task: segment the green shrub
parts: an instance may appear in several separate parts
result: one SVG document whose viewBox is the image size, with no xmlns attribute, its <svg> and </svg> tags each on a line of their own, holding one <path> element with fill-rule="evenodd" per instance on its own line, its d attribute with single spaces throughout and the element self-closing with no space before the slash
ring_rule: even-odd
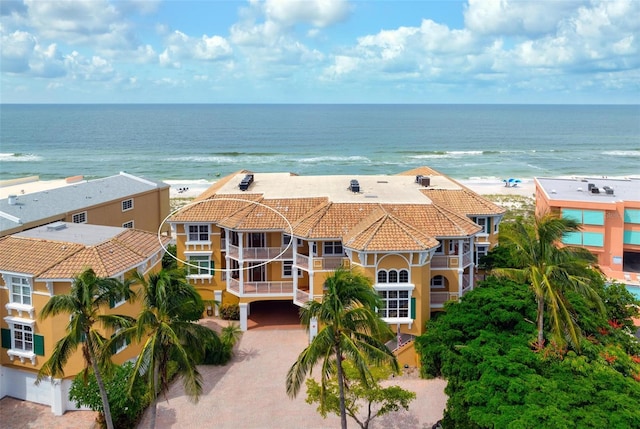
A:
<svg viewBox="0 0 640 429">
<path fill-rule="evenodd" d="M 220 311 L 220 317 L 225 320 L 239 320 L 240 316 L 239 304 L 227 304 L 221 306 Z"/>
</svg>

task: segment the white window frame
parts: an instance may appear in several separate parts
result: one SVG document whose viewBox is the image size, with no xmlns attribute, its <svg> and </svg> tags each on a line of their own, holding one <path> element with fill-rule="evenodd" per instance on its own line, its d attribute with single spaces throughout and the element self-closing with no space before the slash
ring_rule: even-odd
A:
<svg viewBox="0 0 640 429">
<path fill-rule="evenodd" d="M 403 283 L 399 283 L 397 284 L 389 284 L 382 286 L 376 285 L 375 290 L 385 304 L 383 308 L 378 309 L 378 313 L 385 323 L 410 323 L 414 320 L 411 317 L 411 305 L 412 293 L 415 285 Z M 392 307 L 387 304 L 391 301 L 396 301 L 398 305 L 396 307 Z M 400 316 L 400 311 L 403 311 L 406 310 L 406 316 Z M 401 306 L 401 301 L 406 302 L 406 308 Z M 398 312 L 395 316 L 391 313 L 394 309 Z M 406 293 L 406 297 L 400 297 L 401 293 Z M 389 297 L 389 295 L 395 295 L 395 297 Z M 387 294 L 387 297 L 382 296 Z"/>
<path fill-rule="evenodd" d="M 200 243 L 210 243 L 210 231 L 209 224 L 187 224 L 187 243 L 194 243 L 196 242 Z M 194 233 L 190 230 L 195 227 L 196 231 Z M 206 234 L 206 239 L 202 239 Z M 195 237 L 196 239 L 191 238 Z M 206 232 L 204 231 L 206 228 Z"/>
<path fill-rule="evenodd" d="M 188 265 L 187 268 L 189 274 L 186 276 L 189 278 L 210 278 L 213 276 L 213 272 L 211 268 L 211 254 L 195 253 L 185 253 L 186 259 L 189 264 L 198 265 L 198 268 L 193 267 L 192 265 Z M 207 267 L 202 266 L 199 264 L 206 261 Z M 199 258 L 195 260 L 201 263 L 195 263 L 193 258 Z M 192 273 L 192 270 L 198 270 L 198 273 Z"/>
<path fill-rule="evenodd" d="M 488 252 L 490 247 L 490 243 L 479 243 L 476 245 L 475 258 L 475 262 L 476 266 L 479 262 L 479 259 L 483 256 L 484 256 L 489 253 Z"/>
<path fill-rule="evenodd" d="M 444 240 L 440 239 L 439 240 L 440 243 L 439 246 L 435 249 L 434 254 L 435 255 L 444 255 Z"/>
<path fill-rule="evenodd" d="M 449 254 L 452 255 L 456 255 L 457 253 L 457 248 L 456 250 L 457 244 L 457 240 L 454 240 L 450 239 L 449 241 L 448 239 L 448 244 Z"/>
<path fill-rule="evenodd" d="M 85 212 L 80 212 L 73 214 L 72 215 L 72 223 L 87 223 L 87 211 L 83 211 Z"/>
<path fill-rule="evenodd" d="M 134 227 L 134 221 L 132 220 L 127 222 L 126 222 L 122 224 L 122 227 L 125 228 L 133 229 Z"/>
<path fill-rule="evenodd" d="M 282 236 L 282 246 L 285 247 L 290 243 L 293 237 L 290 235 L 286 233 L 283 233 Z M 302 242 L 303 241 L 299 238 L 296 239 L 296 244 L 297 246 L 301 246 Z"/>
<path fill-rule="evenodd" d="M 379 269 L 376 274 L 377 284 L 410 284 L 410 271 L 404 268 L 402 269 Z M 385 281 L 381 282 L 380 279 L 380 274 L 384 272 Z M 402 281 L 402 274 L 406 272 L 406 281 Z M 395 279 L 391 281 L 392 273 Z"/>
<path fill-rule="evenodd" d="M 134 207 L 134 203 L 132 197 L 131 199 L 123 200 L 121 204 L 122 212 L 128 211 L 133 209 Z"/>
<path fill-rule="evenodd" d="M 442 275 L 436 275 L 431 278 L 430 283 L 430 289 L 433 290 L 445 290 L 446 288 L 446 278 Z M 434 281 L 437 279 L 441 279 L 443 281 L 441 282 L 442 283 Z"/>
<path fill-rule="evenodd" d="M 482 230 L 478 232 L 480 233 L 478 234 L 489 234 L 489 228 L 490 222 L 489 217 L 474 217 L 473 220 L 478 226 L 482 227 Z"/>
<path fill-rule="evenodd" d="M 35 335 L 34 328 L 35 320 L 17 318 L 13 317 L 5 317 L 4 319 L 9 326 L 11 339 L 11 348 L 6 352 L 12 361 L 16 357 L 18 357 L 22 363 L 25 359 L 30 359 L 32 364 L 35 365 Z M 28 326 L 31 337 L 31 347 L 30 351 L 27 347 L 16 348 L 16 324 L 22 326 L 22 328 L 18 330 L 24 334 L 28 331 L 23 328 Z"/>
<path fill-rule="evenodd" d="M 326 241 L 324 242 L 323 243 L 323 255 L 326 256 L 340 256 L 344 255 L 344 248 L 342 244 L 342 241 Z M 338 246 L 340 250 L 340 252 L 337 252 L 337 251 Z"/>
<path fill-rule="evenodd" d="M 282 277 L 285 278 L 293 278 L 294 276 L 293 260 L 283 260 L 282 263 Z M 299 269 L 295 270 L 297 271 L 296 277 L 302 277 L 302 271 Z"/>
<path fill-rule="evenodd" d="M 33 307 L 32 294 L 32 288 L 30 280 L 26 277 L 16 276 L 11 276 L 10 279 L 9 289 L 10 291 L 10 302 L 13 304 L 17 304 L 23 306 Z"/>
<path fill-rule="evenodd" d="M 120 353 L 125 350 L 128 346 L 129 345 L 127 339 L 123 337 L 119 340 L 122 342 L 115 343 L 116 346 L 114 355 Z M 114 336 L 119 333 L 122 329 L 123 328 L 119 328 L 115 331 Z"/>
<path fill-rule="evenodd" d="M 498 218 L 492 218 L 491 223 L 492 221 L 493 229 L 493 233 L 495 234 L 499 233 L 499 228 L 500 222 L 498 222 Z"/>
</svg>

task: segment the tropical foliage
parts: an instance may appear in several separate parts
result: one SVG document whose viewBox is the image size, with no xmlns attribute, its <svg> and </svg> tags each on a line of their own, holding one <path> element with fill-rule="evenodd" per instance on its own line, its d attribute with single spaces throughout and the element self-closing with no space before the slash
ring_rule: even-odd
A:
<svg viewBox="0 0 640 429">
<path fill-rule="evenodd" d="M 110 360 L 104 358 L 106 339 L 101 332 L 129 327 L 133 321 L 129 317 L 113 314 L 105 314 L 105 309 L 109 307 L 110 303 L 134 299 L 135 296 L 129 287 L 130 283 L 123 283 L 115 279 L 98 277 L 92 269 L 87 269 L 74 278 L 69 294 L 52 296 L 41 310 L 39 318 L 43 319 L 60 314 L 66 314 L 70 316 L 66 331 L 66 335 L 57 342 L 51 356 L 43 365 L 38 373 L 37 382 L 41 381 L 45 376 L 60 378 L 64 377 L 64 367 L 71 355 L 80 347 L 85 361 L 85 378 L 91 368 L 96 379 L 103 407 L 104 419 L 107 428 L 113 429 L 113 425 L 106 388 L 102 379 L 102 373 L 109 370 Z"/>
<path fill-rule="evenodd" d="M 537 311 L 537 304 L 527 285 L 492 277 L 457 303 L 447 305 L 445 314 L 429 322 L 426 333 L 417 339 L 416 346 L 421 355 L 423 375 L 428 377 L 443 376 L 448 380 L 446 391 L 449 398 L 443 422 L 444 428 L 505 428 L 509 427 L 566 428 L 640 427 L 637 411 L 640 407 L 640 345 L 627 329 L 627 313 L 611 310 L 625 319 L 610 323 L 609 315 L 593 311 L 593 304 L 578 293 L 570 292 L 566 297 L 583 325 L 584 337 L 581 341 L 580 355 L 552 341 L 543 348 L 531 348 L 531 339 L 536 337 L 537 327 L 533 321 Z M 619 287 L 606 285 L 602 282 L 594 286 L 609 309 L 622 307 L 633 299 Z"/>
<path fill-rule="evenodd" d="M 359 273 L 340 268 L 326 279 L 324 296 L 322 302 L 310 301 L 301 310 L 301 321 L 308 331 L 313 321 L 322 327 L 307 348 L 303 350 L 288 372 L 286 382 L 287 393 L 291 398 L 297 395 L 304 380 L 312 371 L 316 364 L 321 363 L 321 377 L 319 399 L 321 406 L 327 402 L 327 382 L 335 375 L 338 388 L 339 405 L 342 429 L 346 428 L 346 399 L 347 377 L 344 373 L 343 360 L 349 360 L 353 365 L 359 381 L 365 386 L 370 386 L 374 380 L 369 367 L 388 364 L 393 371 L 398 371 L 398 365 L 395 357 L 383 342 L 393 335 L 388 325 L 381 320 L 376 311 L 383 303 L 372 287 L 370 279 Z"/>
<path fill-rule="evenodd" d="M 398 386 L 382 387 L 379 382 L 393 375 L 390 369 L 385 367 L 370 368 L 373 380 L 367 386 L 359 380 L 356 368 L 348 361 L 344 361 L 343 365 L 345 372 L 345 377 L 350 380 L 349 388 L 345 390 L 345 406 L 347 415 L 353 419 L 363 429 L 367 429 L 374 418 L 380 417 L 400 409 L 408 410 L 409 404 L 417 395 L 413 392 L 405 390 Z M 325 386 L 325 400 L 321 402 L 322 386 L 312 378 L 306 380 L 307 390 L 307 397 L 306 402 L 310 404 L 318 403 L 318 413 L 325 418 L 330 413 L 340 415 L 340 407 L 339 388 L 336 377 L 330 377 Z"/>
<path fill-rule="evenodd" d="M 181 378 L 187 395 L 196 403 L 202 390 L 202 381 L 196 365 L 204 359 L 205 349 L 202 344 L 210 344 L 221 345 L 220 340 L 216 333 L 208 328 L 193 322 L 192 317 L 195 308 L 201 308 L 202 300 L 195 288 L 186 282 L 183 270 L 162 270 L 157 273 L 150 274 L 147 280 L 139 274 L 136 279 L 142 286 L 143 307 L 135 326 L 119 334 L 126 336 L 133 336 L 138 342 L 142 342 L 143 346 L 135 365 L 134 375 L 130 383 L 130 392 L 139 376 L 143 376 L 149 389 L 151 402 L 150 427 L 155 427 L 155 421 L 158 396 L 167 392 L 171 381 L 170 365 L 175 364 L 177 378 Z"/>
<path fill-rule="evenodd" d="M 559 246 L 564 235 L 579 230 L 580 225 L 573 220 L 562 218 L 550 213 L 536 218 L 533 225 L 523 222 L 516 222 L 500 232 L 500 243 L 508 246 L 512 260 L 510 266 L 503 268 L 493 268 L 492 273 L 498 276 L 502 276 L 523 284 L 529 285 L 536 299 L 537 307 L 536 317 L 538 334 L 537 339 L 538 348 L 545 344 L 545 313 L 549 318 L 551 338 L 556 343 L 563 344 L 568 340 L 574 347 L 579 348 L 581 331 L 576 321 L 574 311 L 567 297 L 567 293 L 572 290 L 577 292 L 593 303 L 595 311 L 605 311 L 600 298 L 590 285 L 597 279 L 598 274 L 592 267 L 595 258 L 589 251 L 581 247 Z"/>
<path fill-rule="evenodd" d="M 128 362 L 121 366 L 116 366 L 114 370 L 104 376 L 103 380 L 106 388 L 114 426 L 118 428 L 134 428 L 149 402 L 148 391 L 143 381 L 139 379 L 134 383 L 131 396 L 123 386 L 128 386 L 133 373 L 133 363 Z M 77 407 L 84 406 L 102 414 L 103 408 L 95 375 L 91 372 L 86 379 L 82 374 L 78 374 L 73 380 L 69 394 L 69 398 L 76 403 Z"/>
</svg>

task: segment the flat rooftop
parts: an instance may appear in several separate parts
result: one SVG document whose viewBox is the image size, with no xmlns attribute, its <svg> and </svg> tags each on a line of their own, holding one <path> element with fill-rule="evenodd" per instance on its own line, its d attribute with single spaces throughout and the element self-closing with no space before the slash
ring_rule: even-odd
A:
<svg viewBox="0 0 640 429">
<path fill-rule="evenodd" d="M 19 237 L 79 244 L 87 246 L 94 246 L 109 240 L 126 230 L 126 228 L 74 223 L 62 222 L 55 222 L 50 224 L 41 226 L 14 234 L 15 237 Z"/>
<path fill-rule="evenodd" d="M 613 203 L 619 201 L 640 201 L 640 178 L 605 178 L 607 177 L 591 178 L 586 177 L 584 178 L 536 178 L 535 180 L 546 195 L 549 200 L 576 201 L 582 201 L 606 203 Z M 594 193 L 589 191 L 589 183 L 598 188 L 599 193 Z M 613 194 L 606 194 L 605 186 L 613 190 Z"/>
<path fill-rule="evenodd" d="M 363 175 L 302 176 L 292 175 L 288 173 L 254 173 L 254 181 L 245 192 L 252 194 L 261 194 L 267 199 L 306 198 L 326 197 L 334 203 L 360 203 L 409 204 L 430 204 L 431 200 L 419 191 L 427 188 L 416 182 L 415 176 Z M 460 185 L 445 176 L 429 176 L 430 182 L 429 189 L 441 189 L 456 190 L 463 189 Z M 245 176 L 245 173 L 238 173 L 215 193 L 218 195 L 242 193 L 238 186 Z M 352 192 L 349 186 L 352 180 L 357 180 L 359 184 L 359 192 Z"/>
<path fill-rule="evenodd" d="M 125 199 L 133 195 L 164 187 L 169 188 L 167 184 L 142 178 L 125 173 L 104 178 L 68 184 L 56 181 L 59 186 L 54 188 L 48 188 L 45 184 L 42 190 L 22 193 L 16 192 L 10 197 L 0 199 L 0 231 L 8 230 L 22 224 L 26 224 L 44 219 L 48 219 L 59 215 L 82 210 L 89 207 L 120 199 Z M 12 189 L 26 188 L 26 184 L 13 185 Z"/>
</svg>

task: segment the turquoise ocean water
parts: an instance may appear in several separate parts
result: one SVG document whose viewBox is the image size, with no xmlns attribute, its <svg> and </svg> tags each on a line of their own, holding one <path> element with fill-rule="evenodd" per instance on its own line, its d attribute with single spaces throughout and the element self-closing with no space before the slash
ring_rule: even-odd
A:
<svg viewBox="0 0 640 429">
<path fill-rule="evenodd" d="M 46 180 L 84 174 L 85 178 L 103 177 L 123 171 L 159 180 L 211 180 L 240 169 L 249 169 L 258 172 L 287 171 L 303 174 L 392 174 L 425 164 L 457 179 L 481 178 L 496 179 L 511 177 L 526 179 L 538 176 L 619 176 L 640 175 L 640 106 L 514 105 L 0 105 L 0 180 L 35 174 Z"/>
</svg>

